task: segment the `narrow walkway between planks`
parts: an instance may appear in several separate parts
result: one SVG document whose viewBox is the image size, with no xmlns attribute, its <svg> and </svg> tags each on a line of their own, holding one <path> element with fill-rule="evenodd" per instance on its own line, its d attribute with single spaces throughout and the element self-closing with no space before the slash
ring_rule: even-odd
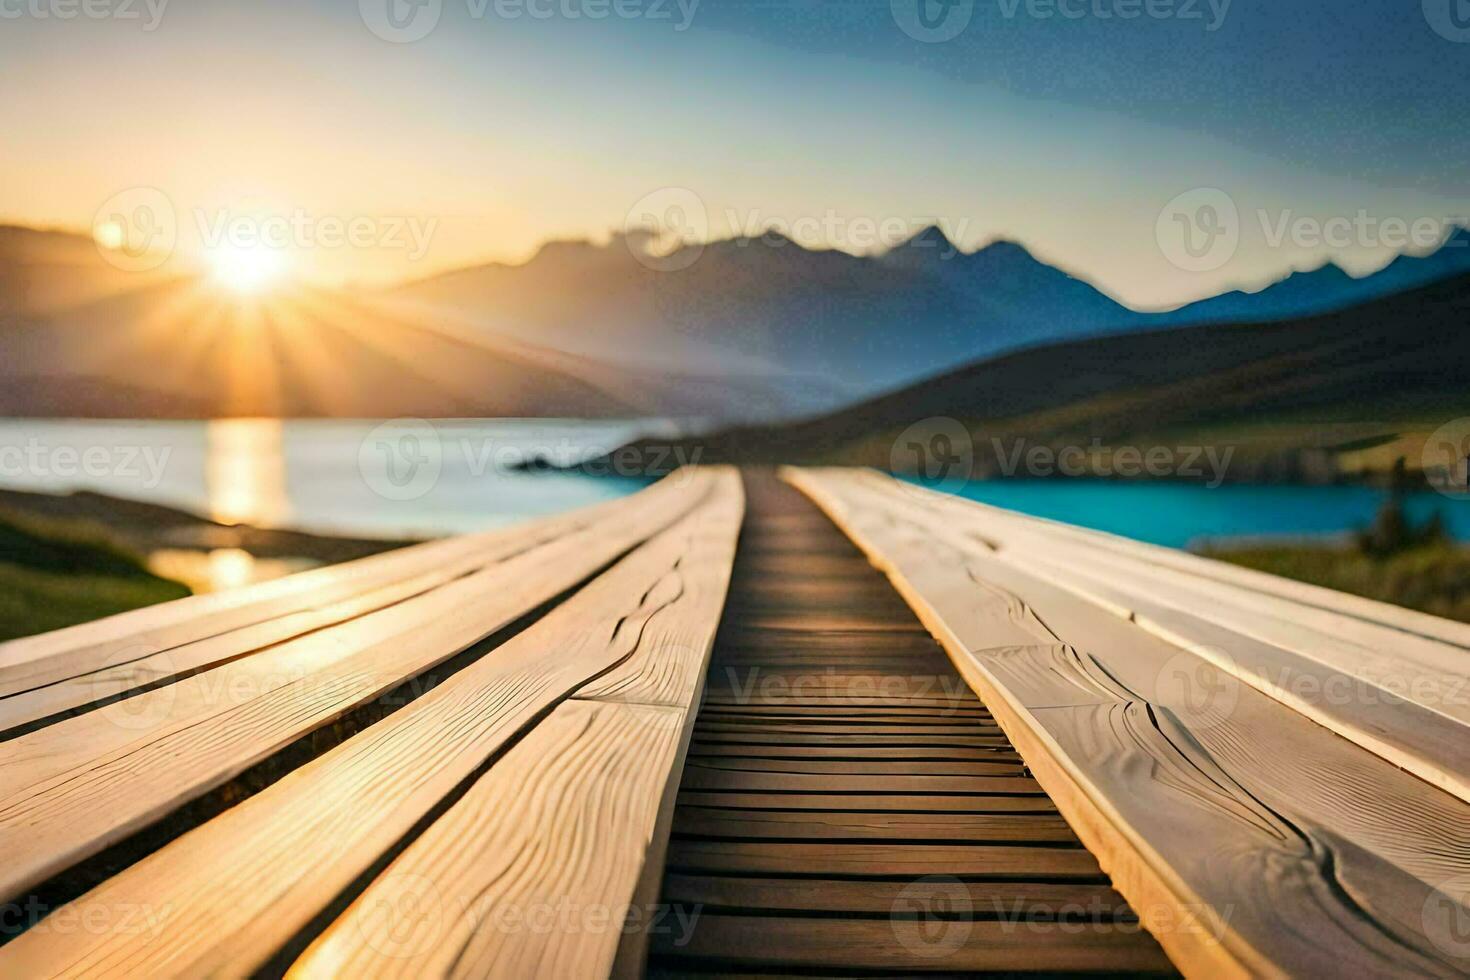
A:
<svg viewBox="0 0 1470 980">
<path fill-rule="evenodd" d="M 1171 967 L 1036 783 L 992 718 L 889 583 L 808 499 L 767 472 L 746 472 L 747 509 L 730 592 L 678 797 L 663 893 L 681 923 L 654 936 L 652 975 L 755 971 L 932 972 L 1171 972 Z"/>
</svg>

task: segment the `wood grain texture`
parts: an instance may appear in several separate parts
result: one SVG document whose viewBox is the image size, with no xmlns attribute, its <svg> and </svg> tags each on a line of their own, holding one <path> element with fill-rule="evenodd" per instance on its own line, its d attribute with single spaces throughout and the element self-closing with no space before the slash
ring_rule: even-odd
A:
<svg viewBox="0 0 1470 980">
<path fill-rule="evenodd" d="M 109 933 L 65 936 L 35 928 L 0 950 L 0 972 L 23 975 L 241 976 L 256 970 L 438 805 L 482 770 L 507 741 L 524 732 L 579 687 L 666 639 L 664 627 L 687 634 L 676 609 L 691 596 L 703 558 L 698 551 L 701 525 L 736 488 L 728 471 L 707 471 L 687 482 L 696 507 L 523 632 L 394 714 L 104 883 L 62 911 L 83 916 L 137 902 L 161 911 L 146 936 Z M 491 597 L 482 593 L 473 600 L 483 606 Z"/>
<path fill-rule="evenodd" d="M 488 565 L 575 529 L 615 515 L 630 503 L 619 499 L 520 526 L 437 540 L 244 588 L 189 597 L 136 610 L 41 635 L 0 643 L 0 698 L 92 674 L 121 668 L 181 647 L 206 644 L 218 661 L 254 648 L 248 645 L 262 636 L 289 637 L 293 619 L 308 619 L 335 605 L 478 556 Z M 196 648 L 184 662 L 205 663 L 203 650 Z M 157 660 L 145 670 L 151 680 L 163 672 Z"/>
<path fill-rule="evenodd" d="M 1005 843 L 1038 841 L 1076 843 L 1076 837 L 1061 818 L 1039 819 L 1035 815 L 855 812 L 770 812 L 699 807 L 680 807 L 675 816 L 674 831 L 686 836 L 717 839 L 760 838 L 764 839 L 848 841 L 870 839 L 904 842 L 932 841 Z"/>
<path fill-rule="evenodd" d="M 679 491 L 679 497 L 656 494 L 621 516 L 613 530 L 580 530 L 427 593 L 351 621 L 0 744 L 0 848 L 17 856 L 0 867 L 0 895 L 12 896 L 225 781 L 299 737 L 443 661 L 572 586 L 700 501 L 710 488 L 703 477 Z"/>
<path fill-rule="evenodd" d="M 717 961 L 734 958 L 788 968 L 827 968 L 834 960 L 849 964 L 848 969 L 913 972 L 926 955 L 937 969 L 953 972 L 990 972 L 995 971 L 1170 972 L 1170 965 L 1155 946 L 1137 943 L 1137 927 L 1079 928 L 1075 923 L 960 921 L 941 923 L 898 920 L 829 920 L 819 931 L 805 918 L 752 917 L 705 914 L 687 945 L 675 946 L 675 935 L 660 936 L 656 951 L 680 957 Z"/>
<path fill-rule="evenodd" d="M 1189 650 L 1229 674 L 1398 766 L 1465 800 L 1470 800 L 1470 753 L 1464 751 L 1470 730 L 1459 716 L 1470 703 L 1470 678 L 1422 669 L 1392 657 L 1359 658 L 1350 674 L 1339 666 L 1297 653 L 1302 638 L 1265 641 L 1259 637 L 1283 632 L 1267 626 L 1268 617 L 1156 588 L 1117 588 L 1118 577 L 1103 579 L 1068 564 L 1061 567 L 1049 561 L 1037 561 L 1036 567 L 1176 646 Z"/>
<path fill-rule="evenodd" d="M 678 794 L 663 892 L 664 907 L 700 910 L 684 930 L 657 936 L 648 975 L 782 975 L 821 971 L 821 975 L 955 973 L 985 967 L 1044 972 L 1062 960 L 1060 950 L 1022 957 L 1019 931 L 1032 919 L 1044 923 L 1027 941 L 1045 947 L 1064 918 L 1078 931 L 1067 961 L 1096 971 L 1169 970 L 1166 959 L 1103 878 L 1101 869 L 1032 779 L 995 720 L 887 582 L 810 502 L 764 475 L 747 473 L 751 504 L 705 695 Z M 997 641 L 1032 636 L 991 617 Z M 800 914 L 800 940 L 788 936 L 782 913 Z M 858 606 L 869 629 L 853 630 Z M 1112 932 L 1113 937 L 1090 944 L 1086 935 Z"/>
<path fill-rule="evenodd" d="M 752 873 L 777 867 L 791 874 L 891 876 L 1026 876 L 1099 880 L 1103 876 L 1095 858 L 1084 849 L 999 845 L 861 843 L 676 840 L 670 845 L 667 866 L 680 872 Z"/>
<path fill-rule="evenodd" d="M 1019 756 L 1008 748 L 961 745 L 945 747 L 909 746 L 835 745 L 824 741 L 814 745 L 771 744 L 725 744 L 700 741 L 690 746 L 690 757 L 736 757 L 750 759 L 826 759 L 858 761 L 890 760 L 929 762 L 986 761 L 1019 761 Z"/>
<path fill-rule="evenodd" d="M 715 756 L 690 759 L 689 764 L 707 769 L 737 772 L 767 772 L 800 774 L 883 775 L 970 776 L 1019 775 L 1023 767 L 1017 760 L 927 760 L 916 762 L 910 759 L 818 759 L 788 756 L 771 759 L 753 757 L 749 754 L 739 758 Z"/>
<path fill-rule="evenodd" d="M 858 775 L 847 774 L 833 775 L 773 772 L 746 772 L 712 768 L 692 759 L 685 770 L 683 785 L 686 790 L 712 792 L 772 792 L 813 793 L 836 792 L 855 794 L 871 793 L 882 794 L 897 792 L 919 794 L 959 793 L 980 794 L 1007 794 L 1042 793 L 1041 789 L 1033 779 L 1018 776 Z"/>
<path fill-rule="evenodd" d="M 882 811 L 924 813 L 958 812 L 965 813 L 1056 813 L 1056 805 L 1045 795 L 1038 793 L 1011 795 L 981 794 L 936 796 L 919 793 L 886 793 L 864 794 L 812 792 L 808 793 L 714 792 L 681 788 L 678 801 L 681 805 L 715 807 L 743 810 L 817 810 L 837 812 L 865 812 Z"/>
<path fill-rule="evenodd" d="M 437 571 L 398 582 L 323 607 L 292 613 L 205 639 L 116 664 L 0 698 L 0 735 L 87 705 L 102 703 L 143 687 L 159 685 L 188 674 L 242 657 L 321 629 L 340 624 L 427 592 L 489 563 L 475 558 L 472 562 L 451 564 Z"/>
<path fill-rule="evenodd" d="M 1327 610 L 1368 623 L 1388 626 L 1400 632 L 1470 649 L 1470 625 L 1374 600 L 1286 578 L 1232 564 L 1083 527 L 1023 514 L 971 501 L 934 500 L 930 504 L 968 517 L 980 514 L 993 521 L 1061 537 L 1086 546 L 1092 554 L 1127 557 L 1202 580 L 1228 584 L 1266 596 L 1289 599 L 1304 606 Z M 862 477 L 880 486 L 886 477 L 865 472 Z"/>
<path fill-rule="evenodd" d="M 674 760 L 682 722 L 679 707 L 571 700 L 562 704 L 528 734 L 371 885 L 291 968 L 291 977 L 591 977 L 609 975 L 650 844 L 662 792 Z"/>
<path fill-rule="evenodd" d="M 921 491 L 884 489 L 875 478 L 825 470 L 790 474 L 880 563 L 946 646 L 1069 821 L 1177 962 L 1195 970 L 1240 974 L 1318 974 L 1342 969 L 1358 975 L 1460 975 L 1466 963 L 1430 934 L 1425 911 L 1436 897 L 1463 904 L 1470 851 L 1470 820 L 1465 805 L 1314 723 L 1186 650 L 1176 647 L 1028 565 L 1023 549 L 994 549 L 995 528 L 957 519 L 955 501 L 930 506 Z M 1028 624 L 1017 603 L 1044 625 L 1045 635 L 998 649 L 967 625 L 986 615 Z M 939 565 L 952 569 L 948 583 L 933 575 Z M 1186 920 L 1208 928 L 1179 929 Z"/>
<path fill-rule="evenodd" d="M 966 514 L 948 500 L 933 505 L 996 545 L 1103 606 L 1178 645 L 1185 646 L 1252 686 L 1437 786 L 1470 802 L 1470 755 L 1462 749 L 1470 717 L 1470 646 L 1454 642 L 1470 630 L 1447 621 L 1426 636 L 1426 617 L 1416 613 L 1412 625 L 1384 613 L 1376 602 L 1367 610 L 1339 603 L 1324 607 L 1318 595 L 1305 596 L 1271 576 L 1263 577 L 1278 588 L 1266 588 L 1260 579 L 1220 575 L 1208 560 L 1186 555 L 1166 560 L 1151 546 L 1127 547 L 1105 536 L 987 508 Z"/>
<path fill-rule="evenodd" d="M 892 914 L 894 907 L 914 893 L 911 880 L 832 879 L 815 882 L 811 879 L 672 874 L 667 877 L 664 899 L 671 903 L 706 906 L 712 911 L 740 908 L 798 912 Z M 1087 910 L 1104 919 L 1132 920 L 1131 911 L 1122 897 L 1105 885 L 1069 882 L 1005 881 L 969 881 L 952 895 L 952 915 L 996 914 L 1013 911 L 1020 914 L 1053 916 Z"/>
</svg>

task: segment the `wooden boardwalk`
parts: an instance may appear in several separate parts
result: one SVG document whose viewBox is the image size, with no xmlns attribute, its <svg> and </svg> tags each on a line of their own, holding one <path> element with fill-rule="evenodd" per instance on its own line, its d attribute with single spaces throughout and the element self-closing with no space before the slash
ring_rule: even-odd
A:
<svg viewBox="0 0 1470 980">
<path fill-rule="evenodd" d="M 1470 742 L 1459 719 L 1470 705 L 1470 627 L 1157 548 L 924 491 L 867 471 L 814 470 L 787 473 L 885 570 L 1010 736 L 1036 777 L 1176 964 L 1199 975 L 1466 976 L 1470 965 L 1470 811 L 1461 791 Z"/>
<path fill-rule="evenodd" d="M 0 646 L 0 977 L 374 976 L 435 977 L 761 974 L 1170 973 L 1212 976 L 1470 976 L 1470 627 L 908 487 L 871 471 L 787 470 L 779 475 L 701 467 L 626 498 L 511 529 L 439 541 L 226 594 L 195 597 Z"/>
<path fill-rule="evenodd" d="M 771 475 L 747 478 L 747 512 L 730 593 L 678 798 L 662 901 L 675 908 L 700 909 L 690 929 L 655 936 L 654 972 L 685 976 L 701 972 L 816 969 L 840 971 L 1168 971 L 1170 966 L 1033 779 L 991 716 L 889 583 L 809 500 Z"/>
</svg>

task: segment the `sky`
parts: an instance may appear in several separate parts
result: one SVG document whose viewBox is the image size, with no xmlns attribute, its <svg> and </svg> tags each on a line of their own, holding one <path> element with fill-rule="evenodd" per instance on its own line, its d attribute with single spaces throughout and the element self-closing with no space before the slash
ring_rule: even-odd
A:
<svg viewBox="0 0 1470 980">
<path fill-rule="evenodd" d="M 324 281 L 378 283 L 486 261 L 525 261 L 546 239 L 606 237 L 650 217 L 690 239 L 777 228 L 808 244 L 871 253 L 936 220 L 965 248 L 1010 238 L 1138 308 L 1162 308 L 1334 260 L 1362 275 L 1403 251 L 1429 251 L 1450 221 L 1470 220 L 1470 13 L 1464 0 L 515 0 L 0 0 L 0 221 L 90 230 L 104 214 L 135 214 L 140 199 L 165 202 L 181 254 L 202 259 L 264 239 L 281 246 L 294 272 Z"/>
</svg>

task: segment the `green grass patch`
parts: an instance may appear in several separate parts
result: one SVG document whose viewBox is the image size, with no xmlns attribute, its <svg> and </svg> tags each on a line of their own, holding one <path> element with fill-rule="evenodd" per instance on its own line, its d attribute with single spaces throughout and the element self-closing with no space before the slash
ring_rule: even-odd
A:
<svg viewBox="0 0 1470 980">
<path fill-rule="evenodd" d="M 149 572 L 141 560 L 109 540 L 99 529 L 79 524 L 46 521 L 0 513 L 0 641 L 53 630 L 191 594 L 187 587 Z"/>
<path fill-rule="evenodd" d="M 1353 549 L 1298 547 L 1267 547 L 1207 552 L 1209 557 L 1293 579 L 1362 596 L 1464 622 L 1470 622 L 1470 551 L 1447 543 L 1435 543 L 1377 558 Z"/>
</svg>

